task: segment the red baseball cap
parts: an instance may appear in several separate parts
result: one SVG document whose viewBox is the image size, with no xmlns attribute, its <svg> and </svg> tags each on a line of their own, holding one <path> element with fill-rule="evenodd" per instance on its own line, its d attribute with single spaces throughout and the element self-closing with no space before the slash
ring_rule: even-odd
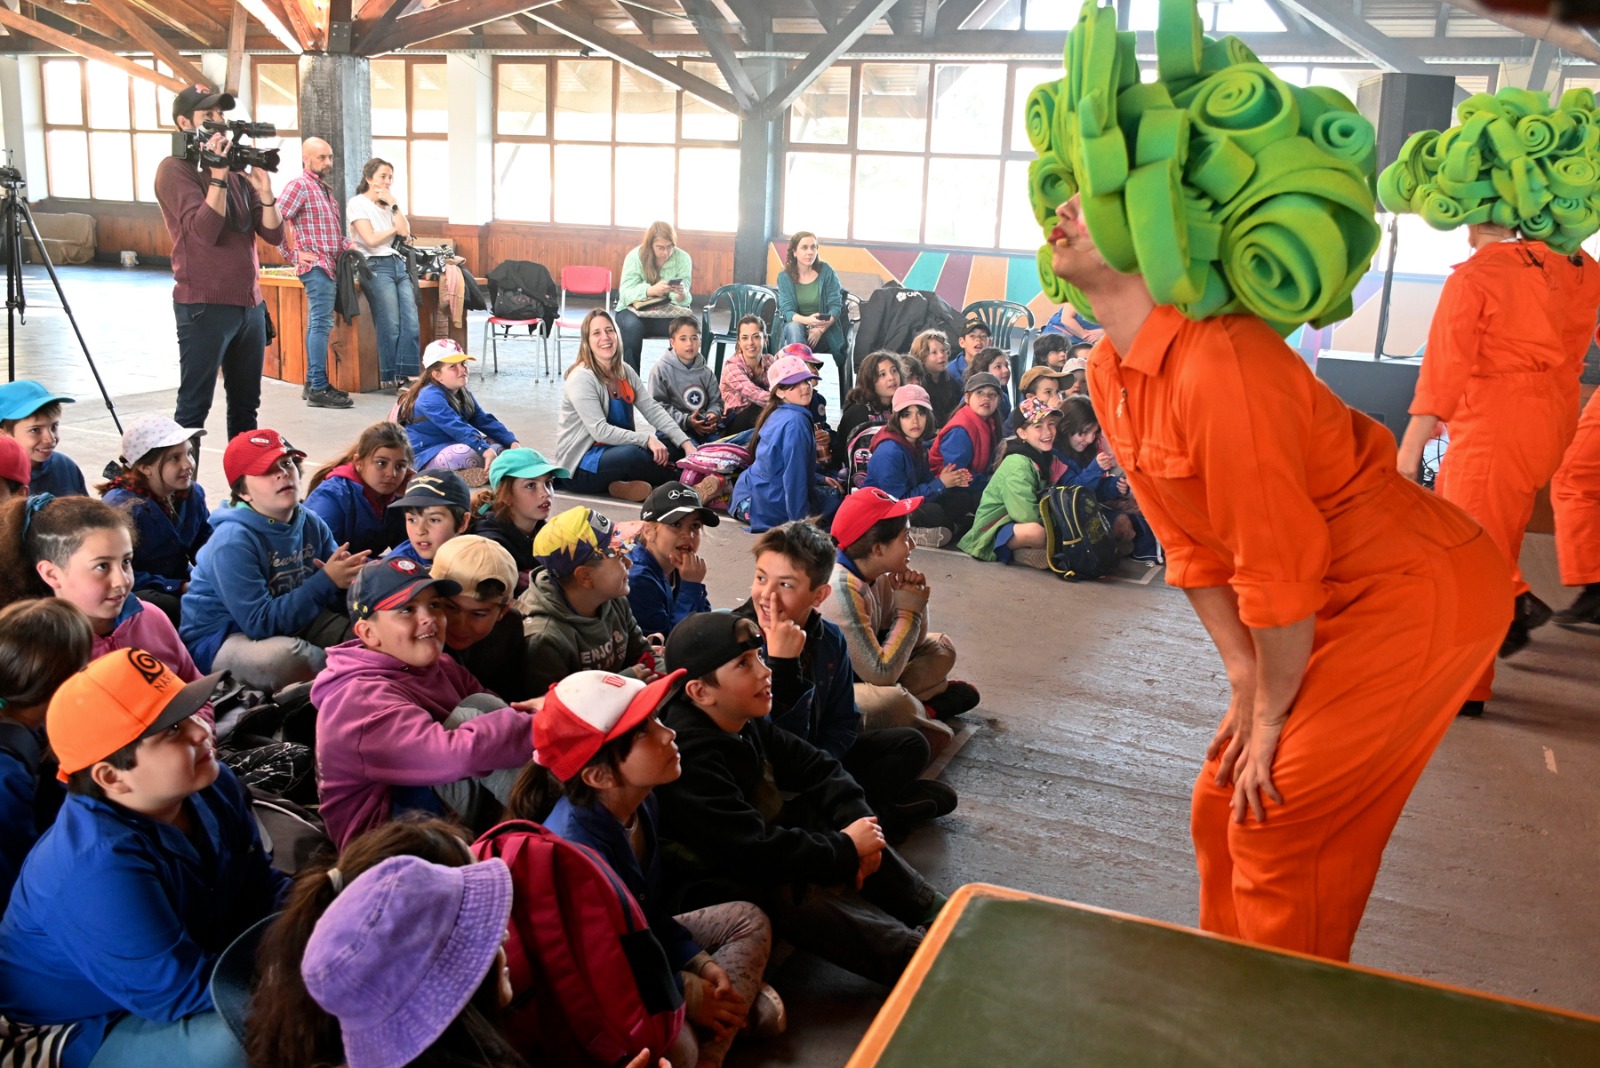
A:
<svg viewBox="0 0 1600 1068">
<path fill-rule="evenodd" d="M 552 686 L 543 706 L 533 720 L 534 759 L 563 783 L 579 773 L 607 742 L 628 734 L 658 710 L 685 674 L 681 669 L 647 684 L 635 678 L 602 671 L 582 671 L 571 674 Z"/>
<path fill-rule="evenodd" d="M 0 435 L 0 476 L 18 484 L 24 490 L 28 488 L 31 480 L 31 463 L 27 451 L 13 438 L 8 435 Z"/>
<path fill-rule="evenodd" d="M 841 548 L 847 548 L 866 534 L 874 524 L 884 519 L 912 514 L 925 499 L 920 496 L 901 500 L 879 488 L 863 487 L 852 492 L 838 509 L 832 522 L 831 533 L 836 544 Z"/>
<path fill-rule="evenodd" d="M 230 440 L 225 450 L 223 461 L 225 479 L 231 484 L 241 477 L 265 475 L 285 454 L 303 460 L 307 454 L 292 447 L 277 431 L 269 429 L 257 429 L 240 433 Z"/>
</svg>

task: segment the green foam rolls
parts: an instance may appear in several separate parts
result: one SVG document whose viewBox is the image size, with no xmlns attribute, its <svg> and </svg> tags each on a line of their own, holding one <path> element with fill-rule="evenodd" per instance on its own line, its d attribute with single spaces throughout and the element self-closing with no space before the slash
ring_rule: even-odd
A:
<svg viewBox="0 0 1600 1068">
<path fill-rule="evenodd" d="M 1543 170 L 1527 157 L 1512 159 L 1510 171 L 1515 206 L 1520 217 L 1527 219 L 1540 213 L 1552 198 Z"/>
<path fill-rule="evenodd" d="M 1536 240 L 1543 240 L 1553 235 L 1556 228 L 1554 219 L 1547 211 L 1539 211 L 1522 219 L 1519 228 L 1526 237 Z"/>
<path fill-rule="evenodd" d="M 1139 166 L 1128 179 L 1126 202 L 1131 233 L 1141 269 L 1152 297 L 1160 304 L 1180 304 L 1200 299 L 1200 291 L 1196 280 L 1190 278 L 1186 213 L 1181 191 L 1181 170 L 1174 159 Z"/>
<path fill-rule="evenodd" d="M 1430 186 L 1419 191 L 1420 205 L 1416 207 L 1416 211 L 1430 227 L 1441 230 L 1450 230 L 1460 226 L 1464 210 L 1459 202 L 1441 192 L 1435 187 Z M 1416 197 L 1412 203 L 1416 204 Z"/>
<path fill-rule="evenodd" d="M 1197 132 L 1229 135 L 1247 152 L 1255 154 L 1276 140 L 1293 135 L 1298 130 L 1298 113 L 1294 98 L 1284 83 L 1262 65 L 1245 65 L 1212 75 L 1201 84 L 1190 104 Z"/>
<path fill-rule="evenodd" d="M 1230 35 L 1216 40 L 1207 39 L 1202 47 L 1201 71 L 1205 74 L 1214 74 L 1231 66 L 1259 63 L 1259 59 L 1251 49 L 1236 37 Z"/>
<path fill-rule="evenodd" d="M 1593 90 L 1588 88 L 1573 88 L 1564 92 L 1560 100 L 1560 108 L 1564 110 L 1586 112 L 1592 112 L 1596 105 L 1596 99 Z"/>
<path fill-rule="evenodd" d="M 1348 266 L 1343 254 L 1344 242 L 1334 221 L 1316 198 L 1290 193 L 1267 200 L 1224 237 L 1224 271 L 1243 305 L 1266 320 L 1278 322 L 1304 322 L 1319 315 L 1328 303 L 1329 294 L 1341 294 Z"/>
<path fill-rule="evenodd" d="M 1071 170 L 1061 161 L 1051 154 L 1045 154 L 1029 163 L 1030 199 L 1038 224 L 1047 231 L 1053 228 L 1055 212 L 1053 205 L 1058 205 L 1070 199 L 1078 189 Z"/>
<path fill-rule="evenodd" d="M 1548 94 L 1526 89 L 1508 87 L 1497 92 L 1496 97 L 1505 106 L 1508 116 L 1520 117 L 1548 112 L 1549 108 Z"/>
<path fill-rule="evenodd" d="M 1070 302 L 1071 287 L 1053 271 L 1053 247 L 1045 244 L 1037 250 L 1036 261 L 1044 293 L 1052 303 L 1063 304 Z M 1075 303 L 1081 312 L 1084 306 Z"/>
<path fill-rule="evenodd" d="M 1129 175 L 1128 145 L 1118 130 L 1090 138 L 1084 138 L 1080 143 L 1079 174 L 1085 196 L 1100 196 L 1117 193 L 1124 187 Z"/>
<path fill-rule="evenodd" d="M 1081 200 L 1083 215 L 1098 251 L 1112 268 L 1124 273 L 1137 272 L 1139 263 L 1130 227 L 1123 196 L 1119 193 L 1105 196 L 1084 196 Z"/>
<path fill-rule="evenodd" d="M 1226 202 L 1239 192 L 1253 176 L 1256 166 L 1255 160 L 1230 138 L 1203 137 L 1197 141 L 1191 158 L 1188 176 L 1191 183 L 1216 202 Z"/>
<path fill-rule="evenodd" d="M 1600 180 L 1600 169 L 1593 160 L 1585 155 L 1578 155 L 1555 160 L 1547 164 L 1545 170 L 1551 191 L 1557 198 L 1585 198 L 1591 194 Z"/>
<path fill-rule="evenodd" d="M 1313 143 L 1334 157 L 1351 161 L 1364 171 L 1370 171 L 1375 155 L 1375 132 L 1369 122 L 1359 115 L 1340 112 L 1326 112 L 1314 121 L 1310 136 Z"/>
<path fill-rule="evenodd" d="M 1519 139 L 1528 157 L 1532 159 L 1538 159 L 1547 155 L 1556 147 L 1561 132 L 1551 116 L 1537 115 L 1528 115 L 1518 120 L 1516 128 Z"/>
<path fill-rule="evenodd" d="M 1491 199 L 1497 195 L 1492 181 L 1486 179 L 1460 182 L 1453 181 L 1441 171 L 1435 182 L 1439 190 L 1448 196 L 1465 203 Z"/>
<path fill-rule="evenodd" d="M 1054 115 L 1058 102 L 1060 82 L 1052 82 L 1036 86 L 1027 99 L 1024 119 L 1027 136 L 1035 152 L 1042 154 L 1049 151 L 1051 135 L 1054 125 Z"/>
<path fill-rule="evenodd" d="M 1513 124 L 1506 119 L 1498 118 L 1489 122 L 1484 129 L 1491 148 L 1500 161 L 1508 166 L 1513 161 L 1526 155 L 1527 151 Z"/>
<path fill-rule="evenodd" d="M 1572 197 L 1556 196 L 1552 200 L 1548 208 L 1549 213 L 1559 227 L 1568 228 L 1578 224 L 1588 209 L 1587 203 L 1582 199 Z"/>
<path fill-rule="evenodd" d="M 1188 112 L 1173 108 L 1147 111 L 1138 127 L 1134 165 L 1140 166 L 1171 159 L 1181 168 L 1186 162 L 1189 144 L 1190 124 Z"/>
<path fill-rule="evenodd" d="M 1170 83 L 1185 81 L 1200 75 L 1205 35 L 1194 0 L 1160 0 L 1158 24 L 1156 34 L 1158 75 L 1161 80 Z"/>
</svg>

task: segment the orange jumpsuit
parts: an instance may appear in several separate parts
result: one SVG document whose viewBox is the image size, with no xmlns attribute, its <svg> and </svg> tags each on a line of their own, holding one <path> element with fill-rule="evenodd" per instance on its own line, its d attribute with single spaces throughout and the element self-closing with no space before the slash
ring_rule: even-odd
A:
<svg viewBox="0 0 1600 1068">
<path fill-rule="evenodd" d="M 1600 581 L 1600 391 L 1596 391 L 1584 408 L 1574 437 L 1551 484 L 1551 499 L 1555 522 L 1555 537 L 1561 581 L 1565 586 L 1582 586 Z"/>
<path fill-rule="evenodd" d="M 1263 322 L 1243 315 L 1191 323 L 1169 306 L 1155 310 L 1125 357 L 1104 340 L 1090 359 L 1091 398 L 1142 509 L 1167 552 L 1169 583 L 1183 588 L 1232 586 L 1246 627 L 1271 629 L 1314 616 L 1313 652 L 1281 737 L 1272 774 L 1285 802 L 1267 802 L 1267 822 L 1231 820 L 1231 788 L 1215 785 L 1216 762 L 1206 761 L 1193 789 L 1191 823 L 1200 877 L 1201 927 L 1278 947 L 1346 960 L 1389 837 L 1409 792 L 1479 672 L 1490 661 L 1511 619 L 1510 577 L 1499 550 L 1465 513 L 1398 475 L 1390 431 L 1344 405 Z"/>
<path fill-rule="evenodd" d="M 1577 422 L 1577 377 L 1600 304 L 1600 266 L 1584 254 L 1576 265 L 1539 242 L 1508 241 L 1486 246 L 1452 271 L 1435 312 L 1410 414 L 1435 416 L 1449 424 L 1450 440 L 1435 484 L 1439 495 L 1465 509 L 1499 546 L 1512 570 L 1514 596 L 1529 591 L 1517 561 L 1538 491 L 1556 472 Z M 1468 698 L 1486 701 L 1491 695 L 1493 663 L 1489 665 Z"/>
</svg>

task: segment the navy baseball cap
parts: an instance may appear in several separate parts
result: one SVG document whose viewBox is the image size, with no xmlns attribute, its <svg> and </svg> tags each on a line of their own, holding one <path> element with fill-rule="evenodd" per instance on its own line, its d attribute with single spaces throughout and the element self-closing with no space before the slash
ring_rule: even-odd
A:
<svg viewBox="0 0 1600 1068">
<path fill-rule="evenodd" d="M 406 557 L 393 557 L 365 564 L 351 584 L 347 597 L 348 611 L 352 622 L 368 618 L 375 612 L 395 610 L 406 605 L 425 588 L 434 587 L 446 597 L 461 593 L 461 585 L 453 580 L 432 578 L 427 568 Z"/>
<path fill-rule="evenodd" d="M 389 504 L 388 508 L 424 508 L 433 506 L 454 507 L 465 511 L 471 508 L 471 492 L 464 480 L 455 472 L 447 470 L 431 470 L 414 476 L 409 482 L 403 495 Z"/>
</svg>

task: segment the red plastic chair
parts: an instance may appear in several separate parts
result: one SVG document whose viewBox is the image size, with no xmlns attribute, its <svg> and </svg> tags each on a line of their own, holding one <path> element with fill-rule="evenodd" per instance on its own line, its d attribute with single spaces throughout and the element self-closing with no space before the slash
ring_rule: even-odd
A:
<svg viewBox="0 0 1600 1068">
<path fill-rule="evenodd" d="M 569 312 L 568 302 L 569 294 L 579 296 L 602 297 L 604 310 L 611 313 L 612 272 L 610 268 L 594 266 L 568 266 L 562 268 L 560 277 L 561 291 L 561 309 L 554 323 L 558 361 L 560 357 L 563 329 L 578 331 L 581 327 L 583 315 L 592 309 L 586 307 L 581 310 L 583 314 Z"/>
</svg>

